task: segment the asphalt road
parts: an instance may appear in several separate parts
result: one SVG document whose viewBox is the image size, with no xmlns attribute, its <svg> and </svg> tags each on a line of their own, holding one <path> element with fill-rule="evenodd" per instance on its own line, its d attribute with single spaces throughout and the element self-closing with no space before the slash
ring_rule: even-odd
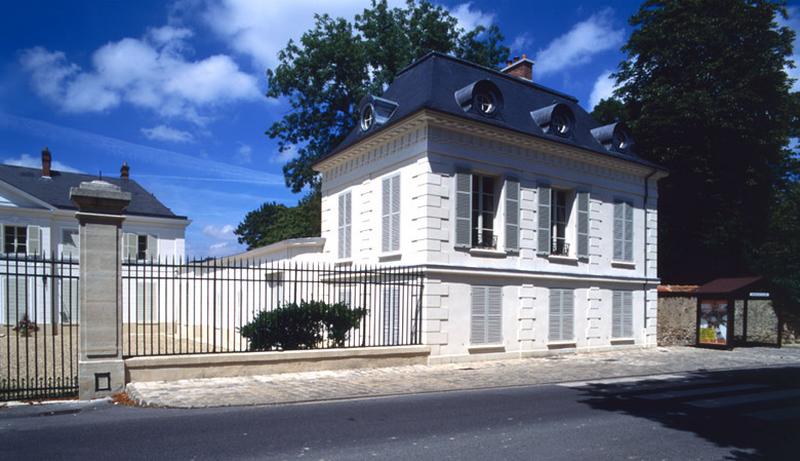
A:
<svg viewBox="0 0 800 461">
<path fill-rule="evenodd" d="M 640 380 L 634 382 L 580 383 L 427 394 L 297 405 L 188 410 L 119 407 L 108 403 L 43 405 L 0 409 L 0 460 L 46 459 L 367 459 L 462 460 L 531 459 L 800 459 L 800 367 L 788 367 Z"/>
</svg>

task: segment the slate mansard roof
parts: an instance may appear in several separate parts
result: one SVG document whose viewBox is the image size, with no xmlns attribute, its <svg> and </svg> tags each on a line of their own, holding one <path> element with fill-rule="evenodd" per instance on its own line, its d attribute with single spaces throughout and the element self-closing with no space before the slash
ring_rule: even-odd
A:
<svg viewBox="0 0 800 461">
<path fill-rule="evenodd" d="M 76 205 L 69 200 L 70 188 L 79 186 L 81 182 L 96 180 L 97 176 L 84 174 L 64 172 L 52 170 L 50 178 L 42 177 L 42 169 L 7 165 L 0 165 L 0 180 L 58 209 L 77 210 Z M 153 195 L 132 179 L 111 178 L 103 177 L 103 180 L 118 186 L 125 192 L 130 192 L 133 197 L 127 209 L 125 214 L 186 220 L 186 217 L 176 215 Z"/>
<path fill-rule="evenodd" d="M 402 70 L 380 98 L 396 103 L 396 110 L 384 124 L 373 124 L 372 128 L 364 132 L 357 125 L 340 144 L 320 160 L 324 160 L 418 112 L 427 109 L 470 120 L 594 152 L 598 154 L 622 159 L 660 170 L 665 168 L 643 159 L 629 150 L 624 153 L 607 148 L 597 140 L 591 131 L 601 126 L 579 104 L 576 98 L 541 85 L 441 53 L 431 52 Z M 465 111 L 456 99 L 455 93 L 473 83 L 487 80 L 496 85 L 504 102 L 495 115 L 488 117 L 473 110 Z M 561 104 L 567 106 L 574 116 L 574 124 L 569 137 L 563 137 L 546 133 L 533 118 L 531 112 L 554 105 Z M 359 110 L 364 106 L 362 101 Z"/>
</svg>

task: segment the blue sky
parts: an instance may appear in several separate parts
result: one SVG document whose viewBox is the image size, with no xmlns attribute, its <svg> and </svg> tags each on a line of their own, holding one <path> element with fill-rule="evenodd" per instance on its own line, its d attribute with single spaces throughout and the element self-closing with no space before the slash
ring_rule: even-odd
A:
<svg viewBox="0 0 800 461">
<path fill-rule="evenodd" d="M 289 109 L 285 101 L 265 99 L 265 69 L 275 65 L 277 50 L 312 26 L 314 12 L 351 18 L 368 4 L 368 0 L 266 0 L 89 1 L 47 2 L 32 0 L 7 4 L 0 25 L 0 162 L 38 165 L 41 147 L 49 146 L 57 168 L 116 176 L 123 161 L 130 163 L 132 175 L 178 214 L 187 215 L 193 222 L 187 233 L 187 253 L 198 256 L 230 254 L 241 250 L 232 231 L 248 211 L 271 199 L 291 205 L 299 198 L 285 188 L 281 168 L 290 153 L 278 154 L 275 143 L 262 133 Z M 607 76 L 623 57 L 619 50 L 630 32 L 627 19 L 638 7 L 638 2 L 624 1 L 601 3 L 566 0 L 542 2 L 436 0 L 452 12 L 465 28 L 497 22 L 514 54 L 526 53 L 536 61 L 533 80 L 576 96 L 587 110 L 613 88 Z M 789 24 L 798 30 L 798 9 L 792 7 Z"/>
</svg>

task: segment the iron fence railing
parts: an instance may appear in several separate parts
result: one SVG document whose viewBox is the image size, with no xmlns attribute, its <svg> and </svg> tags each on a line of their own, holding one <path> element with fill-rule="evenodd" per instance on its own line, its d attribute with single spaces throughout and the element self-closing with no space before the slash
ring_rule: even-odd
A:
<svg viewBox="0 0 800 461">
<path fill-rule="evenodd" d="M 305 301 L 342 302 L 352 309 L 366 309 L 366 313 L 357 326 L 348 332 L 343 343 L 336 344 L 327 337 L 309 347 L 318 348 L 408 345 L 421 343 L 421 321 L 422 271 L 415 267 L 366 266 L 355 265 L 341 266 L 329 263 L 281 261 L 271 262 L 225 258 L 184 262 L 176 260 L 144 261 L 127 261 L 122 264 L 123 352 L 124 357 L 162 355 L 243 352 L 251 350 L 249 339 L 241 334 L 241 328 L 251 322 L 260 312 L 272 310 L 283 305 Z"/>
<path fill-rule="evenodd" d="M 53 255 L 46 257 L 36 255 L 2 254 L 0 258 L 0 400 L 50 398 L 77 395 L 79 307 L 79 266 L 77 261 L 66 257 Z"/>
</svg>

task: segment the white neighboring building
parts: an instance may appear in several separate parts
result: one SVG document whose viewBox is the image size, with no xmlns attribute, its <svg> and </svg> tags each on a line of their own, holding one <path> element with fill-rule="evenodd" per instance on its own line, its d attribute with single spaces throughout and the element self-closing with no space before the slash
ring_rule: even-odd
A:
<svg viewBox="0 0 800 461">
<path fill-rule="evenodd" d="M 40 281 L 34 285 L 30 277 L 10 276 L 5 274 L 24 272 L 18 267 L 5 267 L 8 259 L 23 256 L 28 258 L 77 260 L 79 253 L 78 224 L 75 214 L 78 208 L 70 201 L 69 192 L 71 187 L 76 187 L 82 182 L 98 179 L 92 175 L 56 171 L 51 168 L 52 159 L 49 150 L 42 151 L 42 168 L 0 165 L 0 251 L 5 258 L 0 265 L 0 300 L 0 324 L 16 324 L 26 312 L 39 322 L 50 322 L 50 308 L 45 306 L 49 302 Z M 103 178 L 133 195 L 126 212 L 121 242 L 124 258 L 131 260 L 156 259 L 182 261 L 185 256 L 185 230 L 190 222 L 186 217 L 176 215 L 153 195 L 129 177 L 129 166 L 122 165 L 120 178 Z M 64 287 L 65 296 L 73 298 L 71 304 L 77 308 L 77 289 Z M 74 321 L 69 313 L 61 312 L 62 321 Z M 29 312 L 34 304 L 38 304 L 40 312 Z M 34 303 L 34 299 L 47 301 Z"/>
<path fill-rule="evenodd" d="M 426 276 L 422 304 L 422 343 L 431 346 L 431 363 L 534 355 L 556 350 L 566 351 L 655 346 L 656 342 L 657 278 L 657 182 L 667 174 L 663 168 L 636 156 L 628 130 L 620 123 L 601 126 L 572 97 L 532 82 L 533 62 L 522 57 L 500 72 L 432 52 L 403 70 L 381 96 L 368 96 L 359 103 L 360 123 L 339 146 L 313 166 L 321 174 L 323 254 L 316 258 L 343 266 L 363 264 L 421 265 Z"/>
</svg>

